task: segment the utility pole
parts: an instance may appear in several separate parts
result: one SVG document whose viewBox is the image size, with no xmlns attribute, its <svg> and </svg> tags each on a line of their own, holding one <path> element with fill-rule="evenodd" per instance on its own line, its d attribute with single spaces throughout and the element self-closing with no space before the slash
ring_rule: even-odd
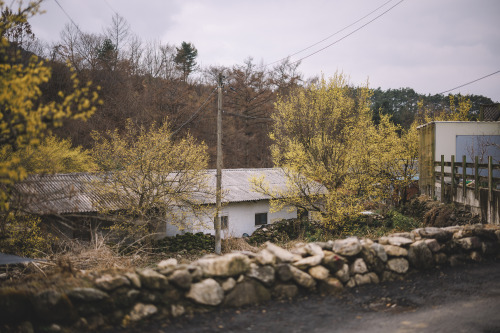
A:
<svg viewBox="0 0 500 333">
<path fill-rule="evenodd" d="M 223 77 L 222 73 L 219 73 L 218 82 L 218 101 L 217 124 L 217 154 L 216 169 L 217 167 L 216 176 L 216 212 L 214 221 L 215 235 L 215 254 L 221 254 L 221 220 L 220 216 L 221 206 L 222 182 L 222 167 L 223 163 L 222 146 L 222 95 Z"/>
</svg>

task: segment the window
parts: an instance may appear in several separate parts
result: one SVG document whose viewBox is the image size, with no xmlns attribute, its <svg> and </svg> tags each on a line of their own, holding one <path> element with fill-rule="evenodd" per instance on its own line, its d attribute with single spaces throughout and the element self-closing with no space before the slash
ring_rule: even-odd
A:
<svg viewBox="0 0 500 333">
<path fill-rule="evenodd" d="M 220 216 L 221 222 L 221 229 L 223 230 L 227 230 L 228 228 L 228 216 Z"/>
<path fill-rule="evenodd" d="M 267 213 L 256 213 L 255 216 L 255 225 L 263 225 L 267 224 Z"/>
</svg>

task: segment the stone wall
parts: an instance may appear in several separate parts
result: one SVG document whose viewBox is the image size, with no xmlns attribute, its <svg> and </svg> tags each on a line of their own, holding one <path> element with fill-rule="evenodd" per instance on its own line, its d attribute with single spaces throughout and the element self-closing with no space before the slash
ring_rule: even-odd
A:
<svg viewBox="0 0 500 333">
<path fill-rule="evenodd" d="M 37 286 L 0 286 L 0 331 L 25 332 L 36 330 L 58 331 L 91 330 L 113 325 L 128 326 L 145 319 L 160 319 L 176 317 L 221 306 L 235 307 L 264 302 L 272 298 L 292 298 L 301 293 L 315 292 L 325 294 L 335 294 L 347 288 L 404 278 L 409 271 L 429 269 L 445 265 L 455 265 L 468 261 L 479 261 L 487 257 L 500 258 L 500 227 L 488 225 L 473 225 L 442 228 L 421 228 L 408 233 L 394 234 L 374 240 L 351 237 L 347 239 L 298 245 L 289 251 L 267 242 L 258 253 L 237 252 L 219 256 L 210 255 L 188 264 L 178 264 L 175 259 L 164 260 L 152 268 L 127 271 L 82 272 L 64 279 L 55 276 Z"/>
</svg>

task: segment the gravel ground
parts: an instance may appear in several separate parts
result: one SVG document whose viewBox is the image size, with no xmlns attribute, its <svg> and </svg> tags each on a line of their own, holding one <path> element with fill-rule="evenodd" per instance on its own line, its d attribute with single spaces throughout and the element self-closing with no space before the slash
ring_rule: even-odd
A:
<svg viewBox="0 0 500 333">
<path fill-rule="evenodd" d="M 171 321 L 153 321 L 131 328 L 110 330 L 114 332 L 282 332 L 482 332 L 500 332 L 500 260 L 453 267 L 445 267 L 440 270 L 413 273 L 403 281 L 370 285 L 349 289 L 338 296 L 324 296 L 314 295 L 299 297 L 291 301 L 272 301 L 262 305 L 238 309 L 222 309 L 189 317 L 185 316 Z"/>
</svg>

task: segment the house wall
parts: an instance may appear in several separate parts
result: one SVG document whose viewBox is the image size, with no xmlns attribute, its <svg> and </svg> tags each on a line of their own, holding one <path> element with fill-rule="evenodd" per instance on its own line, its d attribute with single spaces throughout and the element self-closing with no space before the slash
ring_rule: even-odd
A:
<svg viewBox="0 0 500 333">
<path fill-rule="evenodd" d="M 432 173 L 434 161 L 439 161 L 444 154 L 445 161 L 450 161 L 453 154 L 456 162 L 461 162 L 463 153 L 466 147 L 460 146 L 460 143 L 466 141 L 458 139 L 468 137 L 467 141 L 474 140 L 473 136 L 479 138 L 485 137 L 500 136 L 500 122 L 468 122 L 446 121 L 438 121 L 419 126 L 420 136 L 420 152 L 419 156 L 420 160 L 419 164 L 420 176 L 420 192 L 429 195 L 434 195 L 434 184 L 435 180 Z M 445 172 L 451 172 L 450 167 L 445 167 Z M 433 169 L 437 172 L 441 167 L 436 167 Z M 500 154 L 500 151 L 497 150 L 496 154 Z M 459 143 L 459 147 L 457 147 L 457 140 Z"/>
<path fill-rule="evenodd" d="M 439 160 L 443 154 L 446 161 L 450 160 L 451 155 L 457 155 L 457 136 L 481 136 L 500 135 L 500 122 L 435 122 L 435 158 Z M 461 156 L 456 156 L 456 161 L 461 160 Z"/>
<path fill-rule="evenodd" d="M 222 230 L 222 238 L 233 237 L 241 237 L 245 233 L 250 235 L 261 226 L 255 226 L 255 213 L 267 213 L 267 223 L 270 224 L 282 219 L 297 218 L 297 212 L 295 208 L 292 208 L 291 211 L 284 209 L 278 212 L 270 213 L 270 205 L 269 200 L 261 200 L 259 201 L 253 201 L 229 203 L 223 207 L 221 216 L 228 216 L 228 230 Z M 170 237 L 187 232 L 199 232 L 208 233 L 214 235 L 215 231 L 213 227 L 213 219 L 208 216 L 202 222 L 182 230 L 173 225 L 167 223 L 165 235 Z"/>
</svg>

